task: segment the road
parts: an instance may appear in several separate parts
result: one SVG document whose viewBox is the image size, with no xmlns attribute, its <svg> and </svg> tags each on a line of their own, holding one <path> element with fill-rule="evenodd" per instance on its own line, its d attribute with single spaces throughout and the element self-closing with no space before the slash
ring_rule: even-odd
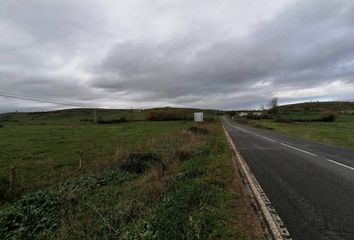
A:
<svg viewBox="0 0 354 240">
<path fill-rule="evenodd" d="M 307 141 L 274 133 L 268 130 L 256 129 L 234 123 L 223 117 L 223 124 L 243 157 L 287 227 L 293 239 L 298 240 L 344 239 L 349 240 L 354 240 L 354 150 Z"/>
</svg>

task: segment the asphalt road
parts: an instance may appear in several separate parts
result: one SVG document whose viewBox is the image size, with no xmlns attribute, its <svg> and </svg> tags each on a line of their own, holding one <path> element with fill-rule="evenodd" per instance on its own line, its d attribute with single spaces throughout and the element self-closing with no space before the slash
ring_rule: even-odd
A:
<svg viewBox="0 0 354 240">
<path fill-rule="evenodd" d="M 233 123 L 229 119 L 223 118 L 224 125 L 241 154 L 267 195 L 288 229 L 293 239 L 298 240 L 306 240 L 337 239 L 354 240 L 354 150 L 302 140 L 274 133 L 266 130 L 256 129 Z"/>
</svg>

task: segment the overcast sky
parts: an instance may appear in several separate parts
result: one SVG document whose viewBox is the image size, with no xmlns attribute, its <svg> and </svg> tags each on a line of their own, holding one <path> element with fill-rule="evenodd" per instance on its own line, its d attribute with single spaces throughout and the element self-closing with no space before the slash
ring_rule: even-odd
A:
<svg viewBox="0 0 354 240">
<path fill-rule="evenodd" d="M 268 102 L 271 97 L 279 97 L 281 103 L 320 100 L 354 100 L 354 0 L 208 0 L 91 0 L 1 0 L 0 9 L 0 92 L 97 107 L 126 108 L 143 108 L 163 106 L 174 106 L 228 109 L 257 108 Z M 9 111 L 40 110 L 53 109 L 59 106 L 0 97 L 0 112 Z"/>
</svg>

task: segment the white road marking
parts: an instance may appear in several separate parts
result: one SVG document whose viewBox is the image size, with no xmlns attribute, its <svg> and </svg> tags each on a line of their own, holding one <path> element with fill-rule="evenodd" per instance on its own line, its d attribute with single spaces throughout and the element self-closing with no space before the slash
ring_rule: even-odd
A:
<svg viewBox="0 0 354 240">
<path fill-rule="evenodd" d="M 276 141 L 267 137 L 263 136 L 262 135 L 263 138 L 273 142 L 277 142 Z"/>
<path fill-rule="evenodd" d="M 305 153 L 313 156 L 318 156 L 315 154 L 310 152 L 297 148 L 290 145 L 284 144 L 285 143 L 280 143 L 281 145 L 294 149 Z"/>
<path fill-rule="evenodd" d="M 354 168 L 341 163 L 335 161 L 330 159 L 325 159 L 328 161 L 341 166 L 347 168 L 351 170 L 354 170 Z"/>
</svg>

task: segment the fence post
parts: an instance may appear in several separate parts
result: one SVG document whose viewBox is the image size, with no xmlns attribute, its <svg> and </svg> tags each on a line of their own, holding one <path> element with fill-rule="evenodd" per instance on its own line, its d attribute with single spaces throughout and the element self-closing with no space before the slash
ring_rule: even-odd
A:
<svg viewBox="0 0 354 240">
<path fill-rule="evenodd" d="M 16 179 L 16 171 L 15 167 L 11 167 L 10 170 L 10 183 L 12 186 L 15 185 Z"/>
<path fill-rule="evenodd" d="M 82 167 L 83 156 L 83 152 L 81 150 L 80 152 L 79 155 L 80 153 L 79 165 L 79 169 L 83 168 Z"/>
</svg>

